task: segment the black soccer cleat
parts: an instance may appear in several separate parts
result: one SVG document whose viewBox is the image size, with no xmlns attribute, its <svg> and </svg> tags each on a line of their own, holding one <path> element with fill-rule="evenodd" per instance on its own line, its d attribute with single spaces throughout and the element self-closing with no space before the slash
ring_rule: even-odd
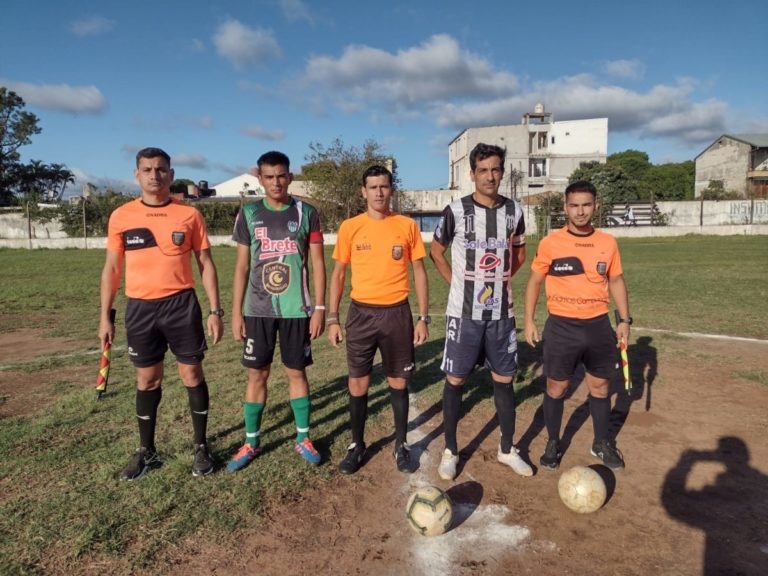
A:
<svg viewBox="0 0 768 576">
<path fill-rule="evenodd" d="M 614 470 L 624 469 L 625 465 L 622 454 L 615 445 L 615 443 L 606 439 L 595 441 L 592 446 L 591 453 L 594 456 L 598 457 L 609 469 Z"/>
<path fill-rule="evenodd" d="M 214 462 L 206 444 L 196 444 L 194 448 L 194 458 L 192 468 L 192 474 L 196 477 L 210 475 L 214 470 Z"/>
<path fill-rule="evenodd" d="M 562 456 L 562 452 L 560 448 L 559 441 L 555 439 L 549 439 L 544 452 L 540 458 L 540 464 L 544 469 L 554 470 L 558 469 Z"/>
<path fill-rule="evenodd" d="M 340 463 L 338 467 L 339 472 L 343 474 L 350 475 L 356 473 L 362 465 L 366 448 L 364 443 L 359 444 L 353 443 L 349 445 L 346 456 L 344 458 Z"/>
<path fill-rule="evenodd" d="M 410 449 L 407 443 L 396 444 L 393 454 L 396 462 L 397 468 L 400 472 L 411 474 L 415 471 L 417 462 L 412 459 L 410 453 Z"/>
<path fill-rule="evenodd" d="M 131 481 L 139 478 L 148 472 L 153 465 L 159 461 L 156 450 L 142 447 L 135 451 L 128 466 L 121 472 L 120 479 L 126 481 Z"/>
</svg>

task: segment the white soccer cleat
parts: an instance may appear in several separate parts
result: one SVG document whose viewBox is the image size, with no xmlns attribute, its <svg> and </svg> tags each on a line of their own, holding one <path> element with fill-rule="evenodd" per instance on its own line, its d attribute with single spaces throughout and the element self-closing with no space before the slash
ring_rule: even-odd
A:
<svg viewBox="0 0 768 576">
<path fill-rule="evenodd" d="M 438 469 L 439 477 L 445 480 L 452 480 L 456 477 L 457 471 L 457 467 L 459 460 L 459 456 L 452 453 L 450 449 L 446 448 L 443 453 Z"/>
<path fill-rule="evenodd" d="M 517 448 L 513 446 L 508 454 L 503 453 L 500 446 L 497 453 L 497 459 L 499 462 L 508 466 L 516 473 L 521 476 L 528 477 L 533 476 L 533 468 L 519 456 Z"/>
</svg>

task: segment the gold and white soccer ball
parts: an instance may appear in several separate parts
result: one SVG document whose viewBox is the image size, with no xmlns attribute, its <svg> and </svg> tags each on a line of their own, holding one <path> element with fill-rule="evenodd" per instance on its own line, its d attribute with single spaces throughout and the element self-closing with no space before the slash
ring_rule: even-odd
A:
<svg viewBox="0 0 768 576">
<path fill-rule="evenodd" d="M 575 466 L 562 474 L 558 483 L 558 491 L 561 499 L 568 508 L 578 513 L 591 513 L 602 507 L 606 500 L 607 492 L 604 481 L 596 471 L 588 467 L 582 466 Z"/>
<path fill-rule="evenodd" d="M 450 528 L 453 517 L 453 506 L 447 494 L 438 488 L 433 486 L 419 487 L 409 498 L 406 507 L 406 516 L 410 525 L 415 531 L 424 536 L 435 536 L 447 532 Z"/>
</svg>

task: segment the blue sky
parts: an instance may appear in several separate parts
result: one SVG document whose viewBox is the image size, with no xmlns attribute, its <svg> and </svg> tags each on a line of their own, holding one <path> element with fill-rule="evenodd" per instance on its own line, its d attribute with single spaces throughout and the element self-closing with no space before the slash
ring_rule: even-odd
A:
<svg viewBox="0 0 768 576">
<path fill-rule="evenodd" d="M 121 2 L 4 0 L 0 25 L 0 84 L 20 93 L 44 130 L 21 150 L 23 159 L 63 163 L 77 175 L 80 189 L 86 180 L 100 185 L 131 182 L 134 152 L 144 146 L 162 146 L 172 155 L 177 177 L 216 183 L 250 169 L 260 154 L 274 148 L 288 153 L 297 172 L 312 142 L 328 144 L 336 137 L 353 146 L 373 138 L 396 158 L 403 187 L 411 189 L 440 188 L 448 184 L 447 144 L 466 127 L 515 123 L 539 101 L 560 120 L 609 117 L 609 154 L 631 148 L 648 152 L 653 163 L 692 159 L 722 133 L 768 132 L 768 76 L 762 68 L 768 55 L 764 3 L 750 0 L 685 2 L 672 0 L 624 3 L 616 1 L 482 2 L 452 1 L 373 2 L 289 0 L 237 1 L 166 0 Z"/>
</svg>

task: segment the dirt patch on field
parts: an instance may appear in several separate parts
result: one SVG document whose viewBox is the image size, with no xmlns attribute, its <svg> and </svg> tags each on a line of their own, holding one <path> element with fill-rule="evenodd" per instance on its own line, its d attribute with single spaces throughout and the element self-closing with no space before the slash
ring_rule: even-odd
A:
<svg viewBox="0 0 768 576">
<path fill-rule="evenodd" d="M 35 370 L 34 375 L 18 370 L 0 369 L 0 418 L 34 414 L 54 400 L 56 395 L 52 393 L 55 385 L 70 382 L 83 382 L 88 375 L 86 367 L 72 366 L 47 370 Z M 15 366 L 34 359 L 44 358 L 52 353 L 72 350 L 84 344 L 67 338 L 47 338 L 42 336 L 43 330 L 25 329 L 9 333 L 0 333 L 0 367 Z M 96 370 L 92 369 L 93 377 L 95 382 Z"/>
<path fill-rule="evenodd" d="M 476 408 L 464 416 L 460 424 L 461 467 L 456 482 L 441 481 L 435 472 L 443 445 L 439 406 L 415 406 L 409 439 L 420 458 L 420 471 L 408 477 L 395 471 L 390 444 L 379 442 L 363 469 L 352 477 L 339 476 L 269 510 L 259 531 L 234 534 L 229 542 L 211 542 L 198 537 L 185 540 L 158 559 L 170 573 L 247 574 L 429 575 L 512 574 L 765 574 L 768 563 L 768 427 L 768 387 L 744 374 L 765 374 L 768 369 L 768 344 L 678 338 L 639 332 L 629 352 L 634 390 L 627 395 L 618 381 L 611 422 L 628 467 L 615 473 L 597 465 L 610 493 L 605 507 L 590 515 L 577 515 L 564 507 L 557 494 L 558 473 L 537 469 L 534 478 L 520 478 L 496 462 L 498 430 L 493 413 Z M 426 539 L 411 531 L 404 518 L 404 504 L 415 486 L 433 484 L 449 491 L 458 516 L 450 533 Z M 584 386 L 577 386 L 566 403 L 564 441 L 567 447 L 561 471 L 576 465 L 596 465 L 596 460 L 589 454 L 592 433 Z M 538 397 L 518 408 L 516 440 L 536 468 L 546 440 Z M 379 437 L 374 429 L 367 434 L 373 443 Z M 252 467 L 241 473 L 259 473 Z"/>
</svg>

